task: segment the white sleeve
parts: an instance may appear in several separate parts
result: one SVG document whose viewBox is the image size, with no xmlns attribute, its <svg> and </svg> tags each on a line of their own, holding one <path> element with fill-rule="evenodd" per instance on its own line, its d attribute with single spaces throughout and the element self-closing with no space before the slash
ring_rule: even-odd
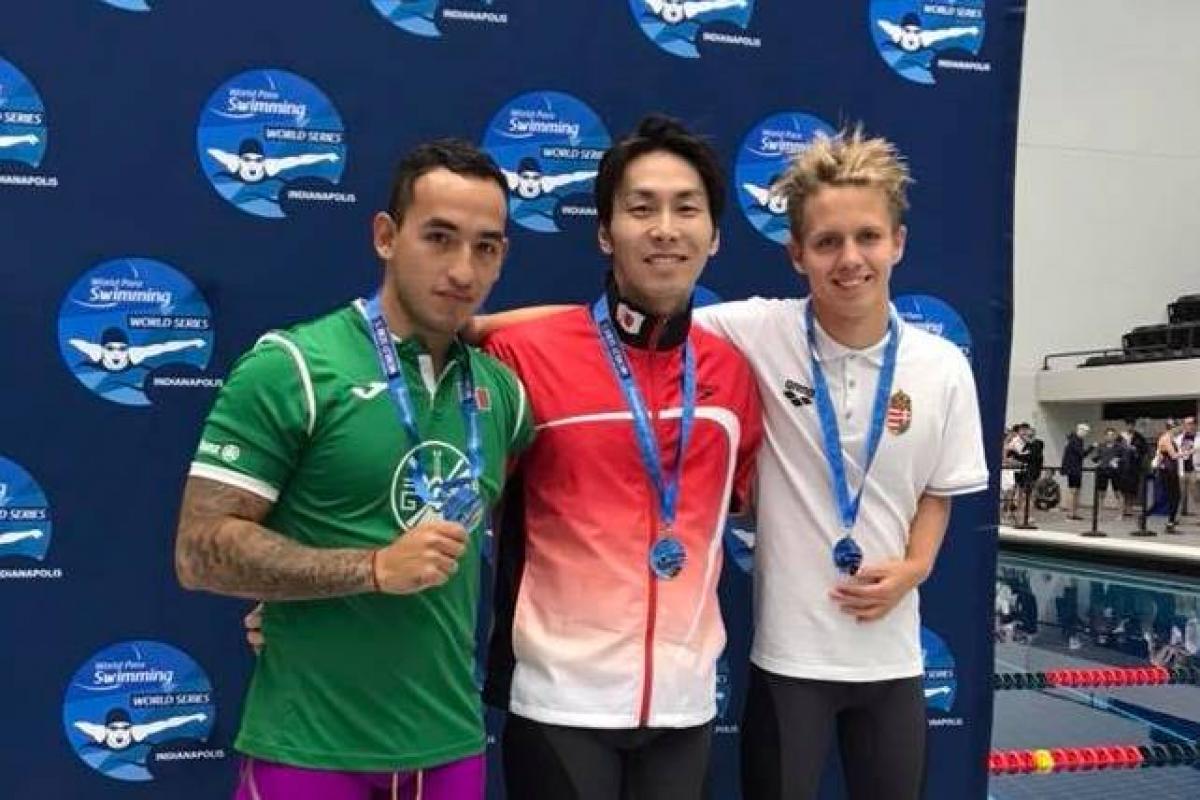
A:
<svg viewBox="0 0 1200 800">
<path fill-rule="evenodd" d="M 731 343 L 745 354 L 751 350 L 758 331 L 768 313 L 768 307 L 779 302 L 758 297 L 753 297 L 745 300 L 719 303 L 694 309 L 692 313 L 693 322 L 713 334 Z"/>
<path fill-rule="evenodd" d="M 969 364 L 956 347 L 952 352 L 958 357 L 948 361 L 948 366 L 953 372 L 948 382 L 944 424 L 938 459 L 925 490 L 930 495 L 949 496 L 973 493 L 987 488 L 988 476 L 975 383 Z"/>
</svg>

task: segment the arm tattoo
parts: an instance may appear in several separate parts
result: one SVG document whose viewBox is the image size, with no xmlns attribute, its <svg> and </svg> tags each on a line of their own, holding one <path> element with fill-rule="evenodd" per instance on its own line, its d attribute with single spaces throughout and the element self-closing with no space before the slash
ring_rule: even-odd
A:
<svg viewBox="0 0 1200 800">
<path fill-rule="evenodd" d="M 247 491 L 208 479 L 192 477 L 186 483 L 177 537 L 175 558 L 177 574 L 184 588 L 208 590 L 220 594 L 274 601 L 299 600 L 337 597 L 372 591 L 371 549 L 328 549 L 305 546 L 260 524 L 272 507 L 272 503 Z"/>
</svg>

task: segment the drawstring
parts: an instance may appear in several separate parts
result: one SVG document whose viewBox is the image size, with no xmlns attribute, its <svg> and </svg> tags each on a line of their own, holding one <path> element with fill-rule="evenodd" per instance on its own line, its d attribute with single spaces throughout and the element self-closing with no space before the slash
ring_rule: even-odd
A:
<svg viewBox="0 0 1200 800">
<path fill-rule="evenodd" d="M 248 787 L 252 800 L 262 800 L 254 778 L 252 769 L 253 759 L 247 758 L 244 762 L 242 772 L 242 782 Z"/>
<path fill-rule="evenodd" d="M 423 770 L 417 770 L 415 774 L 415 793 L 412 800 L 422 800 L 423 788 Z M 392 800 L 399 800 L 399 786 L 400 784 L 398 772 L 394 772 L 392 779 L 392 790 L 391 794 Z"/>
</svg>

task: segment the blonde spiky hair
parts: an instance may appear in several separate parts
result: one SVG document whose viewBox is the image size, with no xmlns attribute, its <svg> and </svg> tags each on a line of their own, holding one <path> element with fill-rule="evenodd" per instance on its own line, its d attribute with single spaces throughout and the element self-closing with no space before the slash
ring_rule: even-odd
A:
<svg viewBox="0 0 1200 800">
<path fill-rule="evenodd" d="M 866 138 L 861 124 L 831 137 L 819 133 L 808 147 L 795 156 L 785 173 L 775 183 L 770 190 L 787 198 L 792 232 L 803 230 L 804 202 L 823 186 L 875 186 L 885 193 L 893 224 L 898 226 L 908 205 L 906 188 L 913 182 L 904 159 L 894 144 L 881 137 Z"/>
</svg>

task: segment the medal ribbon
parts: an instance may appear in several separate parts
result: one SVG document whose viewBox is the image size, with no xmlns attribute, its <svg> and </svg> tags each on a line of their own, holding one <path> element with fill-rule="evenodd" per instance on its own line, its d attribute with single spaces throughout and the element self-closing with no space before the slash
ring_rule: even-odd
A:
<svg viewBox="0 0 1200 800">
<path fill-rule="evenodd" d="M 422 451 L 417 449 L 408 464 L 409 477 L 419 498 L 427 505 L 448 496 L 447 490 L 453 485 L 469 482 L 472 486 L 476 485 L 483 472 L 482 438 L 480 433 L 474 381 L 471 369 L 469 351 L 465 351 L 458 372 L 458 386 L 460 406 L 467 434 L 469 476 L 443 483 L 435 498 L 428 473 L 421 457 Z M 363 314 L 366 319 L 379 364 L 387 383 L 388 392 L 401 424 L 416 447 L 424 442 L 418 430 L 415 408 L 411 399 L 392 337 L 381 309 L 378 292 L 365 302 Z"/>
<path fill-rule="evenodd" d="M 673 474 L 665 477 L 660 459 L 658 443 L 645 403 L 637 386 L 629 363 L 610 316 L 606 297 L 602 296 L 593 306 L 592 315 L 599 332 L 604 351 L 632 414 L 642 463 L 656 491 L 661 519 L 667 528 L 673 527 L 676 515 L 683 459 L 694 421 L 696 402 L 696 370 L 693 351 L 686 340 L 683 345 L 682 406 L 680 435 L 678 439 Z"/>
<path fill-rule="evenodd" d="M 810 354 L 816 404 L 821 425 L 823 447 L 839 512 L 840 523 L 846 536 L 850 537 L 859 513 L 861 499 L 867 483 L 867 478 L 881 440 L 896 367 L 899 341 L 899 328 L 894 315 L 889 314 L 888 338 L 875 395 L 864 460 L 862 482 L 852 499 L 850 495 L 837 417 L 820 360 L 815 331 L 813 301 L 809 299 L 806 309 L 806 333 Z"/>
</svg>

